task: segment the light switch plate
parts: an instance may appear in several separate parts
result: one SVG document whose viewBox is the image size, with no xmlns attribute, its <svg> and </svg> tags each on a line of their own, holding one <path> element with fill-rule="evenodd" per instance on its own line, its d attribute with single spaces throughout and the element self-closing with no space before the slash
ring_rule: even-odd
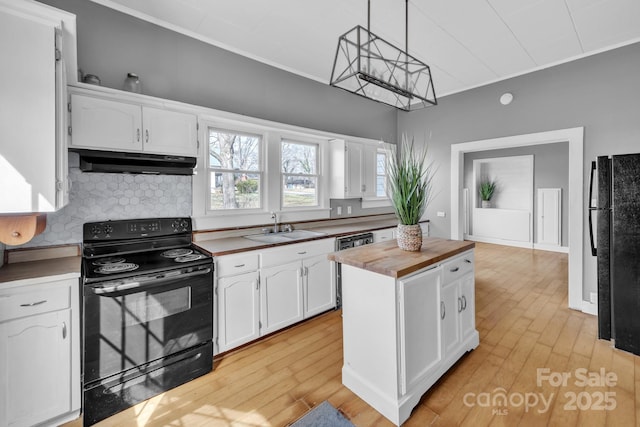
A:
<svg viewBox="0 0 640 427">
<path fill-rule="evenodd" d="M 446 213 L 442 211 L 438 211 L 437 213 L 437 217 L 446 217 Z"/>
<path fill-rule="evenodd" d="M 337 214 L 338 216 L 342 215 L 342 206 L 337 206 Z"/>
</svg>

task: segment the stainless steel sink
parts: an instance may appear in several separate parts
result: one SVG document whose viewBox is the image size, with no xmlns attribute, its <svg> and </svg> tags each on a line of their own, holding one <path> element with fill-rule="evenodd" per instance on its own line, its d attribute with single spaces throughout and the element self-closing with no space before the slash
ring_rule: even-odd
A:
<svg viewBox="0 0 640 427">
<path fill-rule="evenodd" d="M 265 243 L 280 243 L 289 242 L 323 236 L 327 234 L 325 233 L 307 230 L 294 230 L 292 231 L 285 231 L 276 233 L 248 235 L 243 237 L 250 240 Z"/>
</svg>

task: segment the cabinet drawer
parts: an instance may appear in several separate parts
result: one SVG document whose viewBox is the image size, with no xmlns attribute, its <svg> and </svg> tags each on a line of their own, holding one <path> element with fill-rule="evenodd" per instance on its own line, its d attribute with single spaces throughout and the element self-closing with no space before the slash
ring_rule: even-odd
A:
<svg viewBox="0 0 640 427">
<path fill-rule="evenodd" d="M 473 251 L 469 251 L 443 263 L 443 284 L 448 284 L 456 280 L 466 274 L 474 270 L 474 255 Z"/>
<path fill-rule="evenodd" d="M 53 311 L 70 308 L 71 298 L 71 287 L 68 282 L 61 281 L 59 282 L 52 282 L 41 285 L 19 287 L 4 292 L 0 291 L 0 322 L 27 316 Z"/>
<path fill-rule="evenodd" d="M 263 250 L 261 257 L 261 268 L 284 264 L 293 261 L 329 253 L 335 251 L 335 239 L 332 238 L 287 245 L 271 249 Z"/>
<path fill-rule="evenodd" d="M 224 277 L 258 270 L 259 266 L 259 259 L 258 252 L 252 252 L 247 252 L 231 255 L 220 256 L 216 258 L 217 277 Z"/>
</svg>

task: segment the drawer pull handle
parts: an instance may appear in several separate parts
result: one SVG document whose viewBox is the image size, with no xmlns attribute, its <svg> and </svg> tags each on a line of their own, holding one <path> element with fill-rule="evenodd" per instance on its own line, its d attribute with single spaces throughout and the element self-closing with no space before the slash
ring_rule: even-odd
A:
<svg viewBox="0 0 640 427">
<path fill-rule="evenodd" d="M 462 310 L 466 310 L 467 305 L 466 298 L 463 294 L 462 299 Z"/>
<path fill-rule="evenodd" d="M 240 268 L 245 266 L 244 262 L 243 264 L 239 264 L 234 266 L 236 268 Z"/>
<path fill-rule="evenodd" d="M 444 301 L 441 301 L 441 319 L 444 320 L 446 314 L 445 313 L 445 306 Z"/>
<path fill-rule="evenodd" d="M 452 272 L 457 272 L 459 269 L 459 267 L 453 267 L 455 268 L 451 268 L 450 271 L 450 272 L 454 273 Z"/>
<path fill-rule="evenodd" d="M 31 307 L 43 304 L 47 302 L 47 300 L 43 300 L 35 302 L 31 303 L 28 303 L 20 304 L 21 307 Z"/>
<path fill-rule="evenodd" d="M 301 251 L 303 252 L 299 252 L 296 254 L 303 255 L 307 253 L 306 251 Z"/>
<path fill-rule="evenodd" d="M 472 263 L 472 261 L 468 259 L 463 260 L 467 263 L 470 263 L 468 264 Z"/>
<path fill-rule="evenodd" d="M 67 333 L 67 329 L 66 322 L 63 322 L 62 327 L 62 335 L 63 339 L 66 339 Z"/>
<path fill-rule="evenodd" d="M 458 313 L 460 313 L 463 309 L 463 307 L 462 298 L 458 298 Z"/>
</svg>

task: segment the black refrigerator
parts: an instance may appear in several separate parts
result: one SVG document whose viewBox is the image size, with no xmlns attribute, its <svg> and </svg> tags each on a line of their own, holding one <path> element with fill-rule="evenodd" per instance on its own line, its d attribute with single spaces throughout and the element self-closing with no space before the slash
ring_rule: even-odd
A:
<svg viewBox="0 0 640 427">
<path fill-rule="evenodd" d="M 592 255 L 597 256 L 598 294 L 598 316 L 599 338 L 615 341 L 615 347 L 640 356 L 640 153 L 634 154 L 606 156 L 599 157 L 592 164 L 589 199 L 589 225 Z M 597 249 L 594 243 L 593 220 L 593 213 L 596 213 L 596 236 Z M 594 195 L 594 179 L 597 175 L 597 193 Z M 597 200 L 597 205 L 593 206 L 594 196 Z"/>
</svg>

